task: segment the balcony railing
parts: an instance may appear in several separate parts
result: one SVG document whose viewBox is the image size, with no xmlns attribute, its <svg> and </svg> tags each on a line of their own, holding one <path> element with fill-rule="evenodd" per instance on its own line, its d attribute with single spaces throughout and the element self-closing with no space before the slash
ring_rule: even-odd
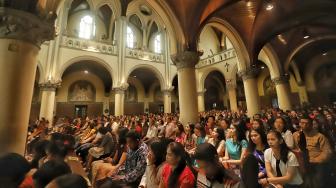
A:
<svg viewBox="0 0 336 188">
<path fill-rule="evenodd" d="M 75 38 L 64 36 L 62 38 L 62 46 L 70 48 L 76 49 L 93 52 L 98 53 L 113 55 L 117 55 L 117 46 L 112 45 L 100 42 L 96 42 L 96 41 L 82 39 L 78 38 Z"/>
<path fill-rule="evenodd" d="M 152 53 L 154 52 L 145 51 L 137 49 L 126 48 L 126 52 L 125 56 L 131 58 L 133 58 L 146 61 L 159 62 L 164 62 L 164 59 L 162 54 Z"/>
<path fill-rule="evenodd" d="M 199 68 L 215 64 L 219 63 L 232 58 L 236 57 L 236 54 L 234 49 L 230 49 L 228 50 L 227 50 L 220 52 L 219 53 L 201 60 L 199 62 L 196 66 L 196 68 Z"/>
</svg>

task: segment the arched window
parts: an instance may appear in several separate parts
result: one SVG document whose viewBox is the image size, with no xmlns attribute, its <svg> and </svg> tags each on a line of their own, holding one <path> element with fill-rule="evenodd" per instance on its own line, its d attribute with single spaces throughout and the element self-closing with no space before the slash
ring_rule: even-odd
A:
<svg viewBox="0 0 336 188">
<path fill-rule="evenodd" d="M 135 43 L 134 39 L 134 37 L 135 39 L 134 34 L 131 28 L 128 26 L 127 29 L 127 38 L 126 40 L 128 49 L 129 48 L 134 48 L 134 41 Z"/>
<path fill-rule="evenodd" d="M 159 34 L 155 36 L 154 45 L 154 52 L 157 53 L 161 53 L 161 35 Z"/>
<path fill-rule="evenodd" d="M 92 35 L 93 37 L 95 34 L 95 30 L 96 30 L 95 26 L 93 22 L 93 18 L 91 16 L 87 15 L 85 16 L 81 19 L 80 24 L 79 37 L 81 37 L 79 38 L 90 39 Z"/>
</svg>

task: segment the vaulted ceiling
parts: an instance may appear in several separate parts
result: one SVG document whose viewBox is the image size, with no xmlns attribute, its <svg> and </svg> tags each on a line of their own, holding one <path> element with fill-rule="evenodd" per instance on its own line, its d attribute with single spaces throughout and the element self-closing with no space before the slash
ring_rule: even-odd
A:
<svg viewBox="0 0 336 188">
<path fill-rule="evenodd" d="M 167 4 L 174 13 L 183 31 L 186 43 L 184 49 L 193 50 L 197 50 L 197 43 L 198 37 L 204 25 L 208 24 L 214 18 L 222 19 L 232 25 L 239 34 L 245 45 L 251 62 L 256 63 L 260 51 L 266 44 L 270 43 L 281 56 L 281 61 L 285 61 L 288 55 L 298 46 L 305 42 L 303 34 L 309 34 L 310 38 L 336 34 L 336 1 L 332 0 L 238 0 L 157 0 Z M 285 46 L 279 39 L 286 40 Z"/>
<path fill-rule="evenodd" d="M 179 50 L 191 50 L 196 51 L 200 33 L 205 25 L 212 22 L 214 18 L 226 21 L 236 30 L 244 44 L 250 61 L 252 65 L 257 62 L 259 52 L 266 44 L 270 44 L 278 54 L 281 62 L 286 62 L 287 57 L 298 47 L 310 40 L 319 39 L 327 35 L 332 36 L 336 34 L 336 0 L 146 0 L 149 2 L 154 1 L 160 4 L 166 10 L 168 15 L 172 12 L 177 20 L 182 31 L 184 40 L 178 41 Z M 30 0 L 25 1 L 15 0 L 0 1 L 0 5 L 6 7 L 23 10 L 35 13 L 44 1 Z M 127 7 L 133 0 L 118 0 L 121 5 L 121 14 L 126 16 Z M 330 48 L 334 49 L 334 45 L 325 48 L 325 42 L 318 42 L 313 48 L 329 50 Z M 316 53 L 322 53 L 317 50 L 310 50 L 312 56 Z M 304 36 L 309 35 L 309 38 L 303 38 Z M 81 2 L 81 0 L 73 0 L 76 2 Z M 57 1 L 50 1 L 51 4 Z"/>
</svg>

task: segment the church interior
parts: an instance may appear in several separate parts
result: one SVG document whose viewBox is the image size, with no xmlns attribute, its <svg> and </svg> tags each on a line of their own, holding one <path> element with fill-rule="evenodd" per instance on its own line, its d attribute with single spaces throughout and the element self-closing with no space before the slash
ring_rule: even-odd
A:
<svg viewBox="0 0 336 188">
<path fill-rule="evenodd" d="M 18 154 L 30 162 L 34 159 L 35 144 L 56 134 L 73 136 L 75 141 L 72 157 L 79 158 L 74 168 L 70 165 L 73 174 L 79 174 L 76 180 L 85 179 L 85 185 L 75 184 L 69 187 L 118 187 L 112 181 L 122 181 L 122 187 L 165 188 L 213 187 L 205 184 L 199 185 L 200 174 L 205 173 L 208 182 L 212 182 L 200 163 L 196 164 L 200 144 L 197 134 L 193 142 L 194 150 L 186 149 L 190 125 L 202 128 L 209 139 L 216 140 L 219 134 L 213 132 L 226 123 L 223 152 L 215 155 L 227 171 L 224 161 L 240 166 L 238 174 L 240 186 L 232 185 L 225 187 L 243 187 L 306 188 L 334 187 L 336 170 L 335 164 L 328 166 L 328 161 L 335 159 L 336 133 L 336 1 L 330 0 L 91 0 L 0 0 L 0 169 L 10 160 L 1 155 Z M 155 177 L 140 178 L 147 173 L 144 169 L 139 180 L 128 182 L 128 175 L 105 175 L 106 182 L 99 184 L 100 170 L 94 171 L 95 161 L 116 153 L 111 150 L 97 157 L 96 148 L 107 140 L 112 143 L 115 134 L 117 139 L 121 137 L 120 132 L 125 126 L 129 131 L 125 139 L 132 138 L 132 130 L 140 134 L 139 149 L 144 142 L 148 150 L 152 152 L 152 144 L 163 137 L 174 140 L 167 147 L 165 162 L 175 167 L 168 158 L 168 151 L 173 151 L 173 155 L 181 160 L 173 150 L 174 143 L 180 143 L 195 163 L 192 169 L 195 185 L 184 185 L 176 178 L 174 182 L 171 174 L 156 183 Z M 264 151 L 274 149 L 269 141 L 269 136 L 275 136 L 273 129 L 279 132 L 276 121 L 280 118 L 286 128 L 281 133 L 288 152 L 294 154 L 297 170 L 290 168 L 282 171 L 282 180 L 276 167 L 270 162 L 266 164 L 264 176 L 253 176 L 248 164 L 250 142 L 253 146 L 254 121 L 261 121 L 266 141 Z M 237 146 L 242 157 L 232 162 L 229 139 L 235 140 L 240 128 L 232 128 L 237 125 L 245 128 L 246 154 L 241 140 Z M 301 174 L 301 184 L 295 172 L 301 171 L 306 155 L 308 155 L 306 171 Z M 328 157 L 320 162 L 312 162 L 313 155 L 319 152 Z M 55 187 L 62 187 L 53 177 L 47 183 L 30 187 L 49 187 L 52 179 Z M 0 182 L 14 183 L 10 175 L 3 175 L 0 171 Z M 306 118 L 319 138 L 314 137 L 304 125 Z M 91 130 L 103 135 L 99 144 L 95 146 L 97 138 L 91 137 Z M 132 147 L 127 139 L 126 169 L 131 163 L 127 163 Z M 38 182 L 39 166 L 36 173 L 30 176 L 34 181 L 31 185 Z M 290 130 L 292 145 L 288 143 L 285 133 Z M 84 140 L 89 138 L 90 148 L 83 149 Z M 301 148 L 302 134 L 308 143 Z M 214 145 L 219 153 L 219 144 L 203 141 Z M 312 174 L 324 174 L 314 179 Z M 286 155 L 283 164 L 288 166 Z M 22 184 L 13 187 L 29 187 Z M 64 144 L 70 142 L 63 137 Z M 107 134 L 101 127 L 108 128 Z M 45 156 L 50 152 L 47 146 Z"/>
</svg>

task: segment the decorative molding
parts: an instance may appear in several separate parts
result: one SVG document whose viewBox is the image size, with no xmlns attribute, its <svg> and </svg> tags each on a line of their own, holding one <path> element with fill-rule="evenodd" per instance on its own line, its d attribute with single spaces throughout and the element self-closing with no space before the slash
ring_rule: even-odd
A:
<svg viewBox="0 0 336 188">
<path fill-rule="evenodd" d="M 172 55 L 171 54 L 171 58 L 173 62 L 176 66 L 179 71 L 179 69 L 188 68 L 195 68 L 195 66 L 198 62 L 200 58 L 199 59 L 199 54 L 198 52 L 190 51 L 183 51 L 185 52 L 180 52 L 176 54 Z"/>
<path fill-rule="evenodd" d="M 289 74 L 284 74 L 286 75 L 282 75 L 278 77 L 273 78 L 272 81 L 274 84 L 275 85 L 285 84 L 289 83 L 289 78 L 290 78 Z"/>
<path fill-rule="evenodd" d="M 237 86 L 236 82 L 227 82 L 226 85 L 226 89 L 228 90 L 232 90 L 237 88 Z"/>
<path fill-rule="evenodd" d="M 197 91 L 197 95 L 199 96 L 203 96 L 206 91 L 206 89 L 205 89 L 201 91 Z"/>
<path fill-rule="evenodd" d="M 26 12 L 18 10 L 8 8 L 0 7 L 0 38 L 11 39 L 26 41 L 35 45 L 39 48 L 43 42 L 54 39 L 55 35 L 55 31 L 54 22 L 56 17 L 51 19 L 42 19 L 33 14 Z"/>
<path fill-rule="evenodd" d="M 96 53 L 106 54 L 111 55 L 117 55 L 117 46 L 102 42 L 98 42 L 93 40 L 89 40 L 77 38 L 70 37 L 66 36 L 62 36 L 62 46 L 65 47 L 69 48 L 82 50 L 91 52 Z"/>
<path fill-rule="evenodd" d="M 247 69 L 246 69 L 238 72 L 238 74 L 243 80 L 243 81 L 245 80 L 252 79 L 256 78 L 260 70 L 256 67 L 252 67 Z"/>
<path fill-rule="evenodd" d="M 54 81 L 48 80 L 50 81 L 44 82 L 39 84 L 39 88 L 40 87 L 42 91 L 55 91 L 56 89 L 61 87 L 61 80 Z"/>
<path fill-rule="evenodd" d="M 141 49 L 136 49 L 126 48 L 126 52 L 125 56 L 131 58 L 147 61 L 158 62 L 160 63 L 164 62 L 164 59 L 162 54 L 158 53 L 150 52 L 149 50 Z"/>
<path fill-rule="evenodd" d="M 226 50 L 225 50 L 206 58 L 202 59 L 196 64 L 196 68 L 201 68 L 209 66 L 215 64 L 227 61 L 228 60 L 236 57 L 236 53 L 234 48 Z M 226 67 L 227 69 L 229 68 L 227 67 Z"/>
<path fill-rule="evenodd" d="M 166 95 L 171 96 L 173 90 L 175 89 L 173 85 L 172 87 L 170 87 L 166 89 L 162 90 L 163 94 Z"/>
<path fill-rule="evenodd" d="M 128 83 L 124 83 L 118 87 L 114 87 L 113 90 L 114 92 L 120 94 L 124 94 L 127 89 L 128 89 L 129 85 Z"/>
</svg>

